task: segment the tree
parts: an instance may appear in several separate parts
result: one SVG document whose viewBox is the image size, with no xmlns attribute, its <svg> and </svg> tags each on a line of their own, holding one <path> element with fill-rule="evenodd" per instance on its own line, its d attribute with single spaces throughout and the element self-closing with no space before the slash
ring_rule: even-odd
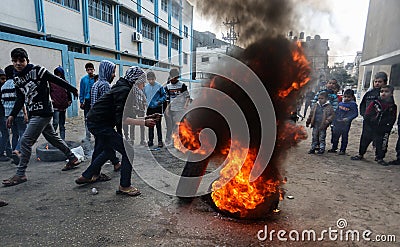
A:
<svg viewBox="0 0 400 247">
<path fill-rule="evenodd" d="M 329 77 L 331 78 L 335 78 L 340 86 L 342 88 L 347 85 L 354 85 L 357 81 L 343 68 L 339 68 L 335 67 L 330 70 L 330 74 Z"/>
</svg>

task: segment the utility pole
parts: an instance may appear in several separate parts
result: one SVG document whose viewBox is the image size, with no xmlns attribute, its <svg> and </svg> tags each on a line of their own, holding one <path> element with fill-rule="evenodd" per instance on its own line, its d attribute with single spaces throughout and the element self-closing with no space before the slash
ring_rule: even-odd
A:
<svg viewBox="0 0 400 247">
<path fill-rule="evenodd" d="M 223 35 L 222 39 L 229 42 L 231 45 L 235 45 L 235 43 L 238 39 L 239 35 L 239 33 L 236 33 L 235 29 L 235 25 L 239 24 L 240 22 L 238 18 L 232 18 L 232 20 L 228 20 L 228 18 L 227 17 L 225 22 L 222 23 L 229 28 L 225 37 L 223 33 L 222 35 Z"/>
</svg>

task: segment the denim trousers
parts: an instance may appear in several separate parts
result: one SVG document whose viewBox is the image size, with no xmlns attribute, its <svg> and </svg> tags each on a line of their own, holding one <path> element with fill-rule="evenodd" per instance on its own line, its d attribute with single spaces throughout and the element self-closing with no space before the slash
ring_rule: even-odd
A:
<svg viewBox="0 0 400 247">
<path fill-rule="evenodd" d="M 65 140 L 65 125 L 66 115 L 66 111 L 59 111 L 55 110 L 53 114 L 53 122 L 52 124 L 55 131 L 57 131 L 58 125 L 60 129 L 59 130 L 61 139 L 64 140 Z"/>
<path fill-rule="evenodd" d="M 128 187 L 131 185 L 131 181 L 132 165 L 129 160 L 125 148 L 131 148 L 131 152 L 127 152 L 133 154 L 133 149 L 128 143 L 124 143 L 122 135 L 113 128 L 108 126 L 100 125 L 94 123 L 88 122 L 88 128 L 95 138 L 95 145 L 91 163 L 89 167 L 82 173 L 82 176 L 89 179 L 96 175 L 100 174 L 101 168 L 107 160 L 109 160 L 115 151 L 119 152 L 122 155 L 121 168 L 120 186 L 124 187 Z"/>
<path fill-rule="evenodd" d="M 27 124 L 24 121 L 24 117 L 16 117 L 11 127 L 12 133 L 12 149 L 20 151 L 21 145 L 21 139 L 26 129 Z"/>
<path fill-rule="evenodd" d="M 16 175 L 20 176 L 24 176 L 32 151 L 32 147 L 35 143 L 41 134 L 43 134 L 44 138 L 52 145 L 57 148 L 65 154 L 68 159 L 72 159 L 76 157 L 75 156 L 70 149 L 66 144 L 55 132 L 52 125 L 50 123 L 52 117 L 46 117 L 34 116 L 30 118 L 30 119 L 26 129 L 21 139 L 21 154 L 20 161 L 17 167 L 17 171 Z"/>
<path fill-rule="evenodd" d="M 11 150 L 9 138 L 9 131 L 7 128 L 6 123 L 6 119 L 3 114 L 3 116 L 0 117 L 0 130 L 1 134 L 0 143 L 0 156 L 4 155 L 4 151 L 7 151 L 7 153 L 11 152 Z"/>
<path fill-rule="evenodd" d="M 156 122 L 157 135 L 158 141 L 158 142 L 162 142 L 162 137 L 161 120 Z M 147 115 L 151 115 L 155 113 L 159 113 L 162 114 L 162 106 L 155 108 L 148 108 L 147 111 Z M 153 142 L 154 136 L 154 127 L 150 128 L 149 129 L 149 139 L 148 137 L 149 142 Z"/>
</svg>

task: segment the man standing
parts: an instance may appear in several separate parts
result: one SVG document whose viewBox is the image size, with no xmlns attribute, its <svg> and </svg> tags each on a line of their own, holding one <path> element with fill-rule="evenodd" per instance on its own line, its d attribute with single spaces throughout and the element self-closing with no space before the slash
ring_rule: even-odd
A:
<svg viewBox="0 0 400 247">
<path fill-rule="evenodd" d="M 146 115 L 151 115 L 155 113 L 162 114 L 162 108 L 163 104 L 166 99 L 166 95 L 165 91 L 163 87 L 160 83 L 156 81 L 156 77 L 154 71 L 147 72 L 147 79 L 149 83 L 144 87 L 144 93 L 146 97 L 147 103 L 147 111 Z M 158 143 L 158 147 L 163 147 L 161 121 L 156 122 L 157 133 Z M 154 145 L 153 141 L 154 137 L 154 127 L 149 129 L 149 137 L 148 146 L 150 147 Z"/>
<path fill-rule="evenodd" d="M 86 141 L 90 141 L 91 137 L 91 135 L 87 127 L 87 115 L 90 109 L 91 105 L 91 89 L 95 81 L 94 74 L 94 70 L 95 72 L 94 66 L 92 63 L 88 62 L 85 66 L 86 71 L 87 73 L 88 74 L 81 78 L 80 83 L 80 92 L 79 96 L 80 104 L 80 108 L 85 111 L 84 112 L 86 136 L 82 141 L 82 142 Z"/>
</svg>

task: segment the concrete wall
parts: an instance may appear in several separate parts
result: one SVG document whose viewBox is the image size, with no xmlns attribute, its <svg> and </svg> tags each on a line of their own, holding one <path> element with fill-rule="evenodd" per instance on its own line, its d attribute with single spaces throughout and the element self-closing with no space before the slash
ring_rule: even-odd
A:
<svg viewBox="0 0 400 247">
<path fill-rule="evenodd" d="M 122 23 L 120 25 L 120 50 L 123 51 L 127 51 L 131 54 L 137 54 L 138 48 L 137 42 L 132 42 L 132 35 L 136 30 L 136 29 Z"/>
<path fill-rule="evenodd" d="M 115 49 L 115 38 L 114 29 L 113 25 L 93 18 L 89 16 L 90 36 L 90 40 L 93 45 L 98 45 L 104 47 L 110 48 L 111 49 Z"/>
<path fill-rule="evenodd" d="M 397 13 L 400 9 L 400 1 L 396 0 L 370 0 L 365 36 L 364 40 L 362 61 L 365 61 L 399 49 L 400 28 L 398 27 L 400 22 L 400 15 Z"/>
<path fill-rule="evenodd" d="M 155 58 L 154 45 L 155 42 L 149 39 L 144 38 L 142 39 L 146 40 L 146 41 L 142 43 L 142 55 L 145 57 L 154 59 Z"/>
<path fill-rule="evenodd" d="M 46 28 L 46 33 L 66 38 L 77 41 L 84 42 L 83 31 L 82 16 L 80 12 L 67 8 L 61 7 L 59 5 L 52 2 L 44 1 L 44 8 Z"/>
<path fill-rule="evenodd" d="M 62 65 L 62 60 L 61 51 L 53 49 L 45 48 L 31 45 L 23 44 L 16 43 L 9 41 L 0 40 L 0 44 L 1 50 L 3 55 L 0 58 L 0 67 L 3 68 L 11 64 L 11 59 L 10 54 L 13 49 L 20 47 L 25 49 L 28 53 L 29 59 L 31 64 L 40 65 L 46 67 L 49 71 L 53 72 L 53 71 L 57 66 Z"/>
<path fill-rule="evenodd" d="M 35 12 L 35 6 L 33 0 L 15 0 L 6 2 L 3 0 L 1 1 L 0 16 L 0 22 L 6 23 L 15 26 L 28 29 L 37 31 L 36 17 Z"/>
</svg>

